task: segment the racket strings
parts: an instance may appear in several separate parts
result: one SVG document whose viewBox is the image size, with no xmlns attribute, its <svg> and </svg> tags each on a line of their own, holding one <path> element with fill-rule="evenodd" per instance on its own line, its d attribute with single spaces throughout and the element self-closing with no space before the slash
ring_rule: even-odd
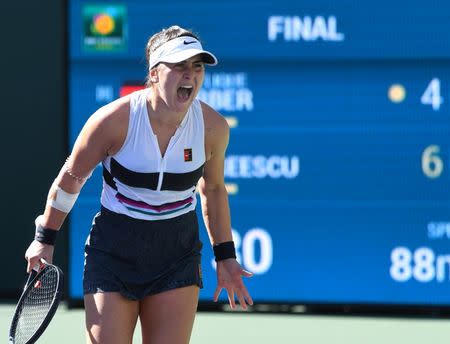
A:
<svg viewBox="0 0 450 344">
<path fill-rule="evenodd" d="M 58 272 L 54 269 L 49 269 L 40 276 L 38 283 L 37 280 L 33 281 L 29 291 L 21 304 L 17 320 L 17 323 L 15 335 L 15 343 L 26 343 L 40 327 L 47 315 L 53 303 L 58 286 Z"/>
</svg>

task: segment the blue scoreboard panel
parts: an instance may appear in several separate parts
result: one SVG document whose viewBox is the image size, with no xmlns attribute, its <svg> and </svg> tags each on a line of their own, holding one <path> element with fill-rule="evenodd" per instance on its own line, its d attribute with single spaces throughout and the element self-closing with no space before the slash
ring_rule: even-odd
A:
<svg viewBox="0 0 450 344">
<path fill-rule="evenodd" d="M 87 118 L 99 107 L 143 85 L 146 75 L 144 48 L 149 37 L 162 28 L 176 24 L 198 32 L 205 46 L 220 59 L 219 65 L 206 70 L 205 82 L 199 96 L 226 117 L 231 127 L 231 136 L 226 158 L 225 175 L 232 215 L 232 226 L 239 262 L 255 276 L 245 281 L 256 303 L 419 306 L 450 306 L 450 19 L 450 1 L 369 1 L 365 0 L 265 1 L 167 1 L 135 0 L 117 2 L 72 0 L 68 7 L 69 29 L 69 143 L 71 147 Z M 102 180 L 99 166 L 82 192 L 70 218 L 69 249 L 70 299 L 82 299 L 83 248 L 94 214 L 98 211 Z M 201 223 L 204 285 L 199 298 L 204 302 L 211 301 L 216 285 L 215 267 L 206 230 Z"/>
</svg>

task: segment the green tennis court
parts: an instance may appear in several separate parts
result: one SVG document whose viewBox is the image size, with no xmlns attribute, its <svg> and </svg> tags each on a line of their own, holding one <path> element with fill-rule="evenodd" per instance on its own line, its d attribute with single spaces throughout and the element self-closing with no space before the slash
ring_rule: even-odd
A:
<svg viewBox="0 0 450 344">
<path fill-rule="evenodd" d="M 198 313 L 191 339 L 192 344 L 228 344 L 232 343 L 285 344 L 298 343 L 331 344 L 388 344 L 393 343 L 422 344 L 426 343 L 441 344 L 448 344 L 449 336 L 450 320 L 444 319 L 377 318 L 371 317 L 287 315 L 248 314 L 235 313 Z M 59 343 L 72 344 L 85 343 L 84 330 L 84 314 L 82 309 L 68 309 L 63 303 L 58 310 L 55 317 L 42 337 L 39 342 L 47 344 Z M 0 330 L 4 337 L 4 342 L 7 341 L 9 322 L 15 306 L 11 304 L 2 304 L 0 308 Z M 135 333 L 134 343 L 141 343 L 139 327 Z"/>
</svg>

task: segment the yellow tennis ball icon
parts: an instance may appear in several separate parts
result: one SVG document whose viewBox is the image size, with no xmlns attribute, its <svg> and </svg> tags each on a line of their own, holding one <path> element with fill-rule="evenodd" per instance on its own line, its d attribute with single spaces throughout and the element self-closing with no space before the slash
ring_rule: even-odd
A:
<svg viewBox="0 0 450 344">
<path fill-rule="evenodd" d="M 101 15 L 97 15 L 94 19 L 94 26 L 96 31 L 102 35 L 106 35 L 111 33 L 114 30 L 115 26 L 115 22 L 113 18 L 109 15 L 105 14 L 99 14 Z"/>
<path fill-rule="evenodd" d="M 388 91 L 388 96 L 391 101 L 395 103 L 399 103 L 404 101 L 406 96 L 406 91 L 403 85 L 399 84 L 392 84 Z"/>
</svg>

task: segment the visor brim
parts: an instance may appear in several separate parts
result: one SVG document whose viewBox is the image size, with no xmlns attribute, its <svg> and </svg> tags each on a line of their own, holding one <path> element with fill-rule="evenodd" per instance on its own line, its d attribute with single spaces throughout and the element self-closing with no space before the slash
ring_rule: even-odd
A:
<svg viewBox="0 0 450 344">
<path fill-rule="evenodd" d="M 176 63 L 184 61 L 192 57 L 197 55 L 201 55 L 202 60 L 205 64 L 213 66 L 218 64 L 218 60 L 213 54 L 209 52 L 204 50 L 194 49 L 187 49 L 182 51 L 181 51 L 168 55 L 161 59 L 159 62 Z"/>
</svg>

